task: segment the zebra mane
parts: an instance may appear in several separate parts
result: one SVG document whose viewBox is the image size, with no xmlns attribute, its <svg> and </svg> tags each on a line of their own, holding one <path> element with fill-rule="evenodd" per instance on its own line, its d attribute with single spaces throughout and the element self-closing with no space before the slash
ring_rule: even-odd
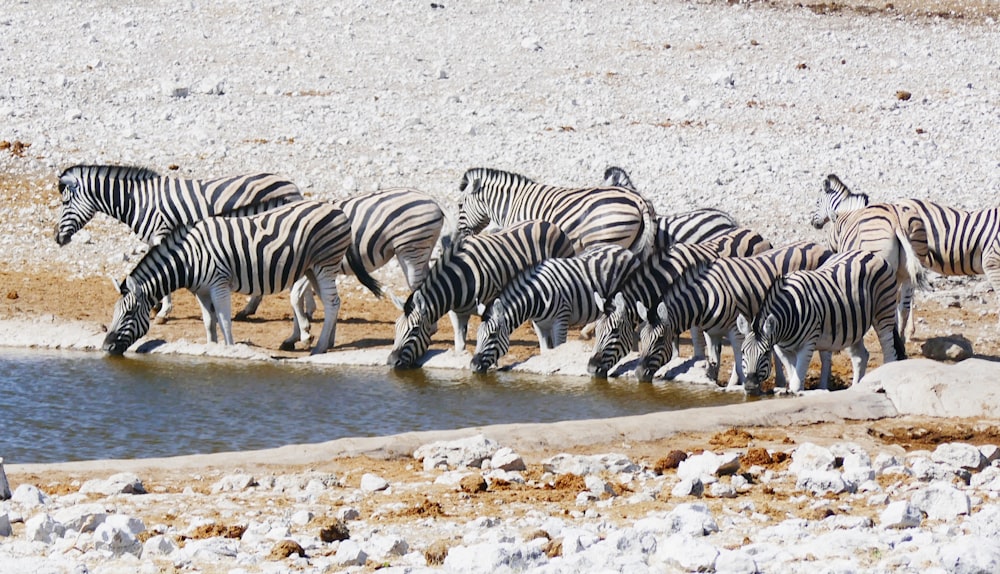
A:
<svg viewBox="0 0 1000 574">
<path fill-rule="evenodd" d="M 536 183 L 532 179 L 520 174 L 500 170 L 492 168 L 478 167 L 480 168 L 470 168 L 463 175 L 460 185 L 460 191 L 465 192 L 471 191 L 468 188 L 471 183 L 478 180 L 481 183 L 486 180 L 500 180 L 509 185 L 518 186 Z"/>
<path fill-rule="evenodd" d="M 79 171 L 85 173 L 93 172 L 99 177 L 106 177 L 123 180 L 138 181 L 160 178 L 162 176 L 157 172 L 146 167 L 122 165 L 98 165 L 78 164 L 67 169 L 61 174 L 60 178 L 72 171 Z"/>
<path fill-rule="evenodd" d="M 870 200 L 867 194 L 861 193 L 854 193 L 834 174 L 829 174 L 824 182 L 824 190 L 826 194 L 839 196 L 840 200 L 837 211 L 841 211 L 857 209 L 867 206 Z M 848 207 L 848 209 L 842 209 L 842 207 Z"/>
<path fill-rule="evenodd" d="M 757 313 L 752 319 L 751 324 L 753 333 L 760 333 L 762 329 L 762 324 L 768 313 L 765 311 L 771 308 L 775 299 L 780 291 L 784 289 L 787 283 L 787 277 L 783 275 L 779 275 L 772 283 L 764 297 Z"/>
</svg>

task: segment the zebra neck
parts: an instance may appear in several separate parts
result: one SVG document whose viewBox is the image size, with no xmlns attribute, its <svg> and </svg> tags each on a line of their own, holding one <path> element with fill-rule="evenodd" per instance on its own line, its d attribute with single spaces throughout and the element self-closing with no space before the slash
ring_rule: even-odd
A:
<svg viewBox="0 0 1000 574">
<path fill-rule="evenodd" d="M 192 258 L 184 245 L 168 240 L 153 247 L 139 262 L 133 270 L 129 277 L 137 282 L 141 291 L 155 300 L 159 299 L 181 288 L 193 288 L 198 286 L 200 265 L 192 265 L 190 261 L 195 261 L 199 258 Z"/>
<path fill-rule="evenodd" d="M 159 230 L 162 219 L 155 213 L 156 195 L 159 191 L 160 185 L 159 179 L 137 181 L 128 179 L 116 179 L 108 182 L 108 186 L 102 195 L 102 200 L 99 207 L 106 214 L 126 224 L 141 238 L 147 242 L 152 242 Z"/>
</svg>

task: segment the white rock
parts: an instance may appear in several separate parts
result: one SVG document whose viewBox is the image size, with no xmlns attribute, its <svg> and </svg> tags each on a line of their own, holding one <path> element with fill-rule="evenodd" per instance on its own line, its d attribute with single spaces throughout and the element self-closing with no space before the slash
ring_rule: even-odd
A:
<svg viewBox="0 0 1000 574">
<path fill-rule="evenodd" d="M 677 534 L 670 537 L 658 546 L 657 557 L 661 558 L 666 557 L 668 563 L 678 564 L 685 572 L 710 572 L 714 570 L 716 561 L 720 552 L 715 546 L 701 539 L 697 539 L 687 534 Z M 669 553 L 665 553 L 663 549 L 669 549 Z"/>
<path fill-rule="evenodd" d="M 381 477 L 371 473 L 365 473 L 362 477 L 360 483 L 360 487 L 363 492 L 370 493 L 387 490 L 389 486 L 388 481 Z"/>
<path fill-rule="evenodd" d="M 13 533 L 12 528 L 8 513 L 4 512 L 5 513 L 0 513 L 0 537 L 10 537 Z"/>
<path fill-rule="evenodd" d="M 369 556 L 376 560 L 382 560 L 402 556 L 409 552 L 409 545 L 406 540 L 399 536 L 374 534 L 366 541 L 365 546 L 368 550 Z"/>
<path fill-rule="evenodd" d="M 10 489 L 9 482 L 4 469 L 3 462 L 3 457 L 0 457 L 0 501 L 11 499 L 12 494 Z"/>
<path fill-rule="evenodd" d="M 501 447 L 495 452 L 490 460 L 492 468 L 507 471 L 522 471 L 526 470 L 526 466 L 522 457 L 508 447 Z"/>
<path fill-rule="evenodd" d="M 484 460 L 491 457 L 499 448 L 499 444 L 481 434 L 470 437 L 453 441 L 441 441 L 421 446 L 414 451 L 414 458 L 423 461 L 424 470 L 429 470 L 437 468 L 474 467 L 478 468 Z"/>
<path fill-rule="evenodd" d="M 850 491 L 853 487 L 846 482 L 842 474 L 835 470 L 803 470 L 798 473 L 796 484 L 796 488 L 807 491 L 813 494 L 824 494 L 828 493 L 837 494 L 844 492 Z"/>
<path fill-rule="evenodd" d="M 153 536 L 146 540 L 142 547 L 142 557 L 164 556 L 169 555 L 178 549 L 177 545 L 171 537 L 161 534 Z"/>
<path fill-rule="evenodd" d="M 98 479 L 87 480 L 81 487 L 79 492 L 84 493 L 95 493 L 107 496 L 118 494 L 145 494 L 145 490 L 139 477 L 133 473 L 125 472 L 116 474 L 104 480 Z"/>
<path fill-rule="evenodd" d="M 474 545 L 454 547 L 450 549 L 444 563 L 444 570 L 451 572 L 460 572 L 470 574 L 485 574 L 501 571 L 517 572 L 530 570 L 532 566 L 544 563 L 547 559 L 538 545 L 526 544 L 498 543 L 486 543 Z"/>
<path fill-rule="evenodd" d="M 585 483 L 588 491 L 599 497 L 601 497 L 607 494 L 613 495 L 615 491 L 611 484 L 595 475 L 587 475 L 585 478 Z"/>
<path fill-rule="evenodd" d="M 290 519 L 291 523 L 298 526 L 304 526 L 308 524 L 312 521 L 314 517 L 313 513 L 307 510 L 301 510 L 294 512 Z"/>
<path fill-rule="evenodd" d="M 367 560 L 369 558 L 360 545 L 354 540 L 349 539 L 341 541 L 334 558 L 334 562 L 340 566 L 363 566 Z"/>
<path fill-rule="evenodd" d="M 616 453 L 596 455 L 575 455 L 560 453 L 546 460 L 542 461 L 543 469 L 554 474 L 563 474 L 570 473 L 583 476 L 605 472 L 612 474 L 631 473 L 638 472 L 643 468 L 633 463 L 628 457 Z"/>
<path fill-rule="evenodd" d="M 704 485 L 699 478 L 686 478 L 688 479 L 683 479 L 674 486 L 671 491 L 671 496 L 676 497 L 681 497 L 690 496 L 701 497 L 704 492 Z"/>
<path fill-rule="evenodd" d="M 257 484 L 254 476 L 246 473 L 237 473 L 224 476 L 212 485 L 211 491 L 214 495 L 222 492 L 237 492 L 245 490 Z"/>
<path fill-rule="evenodd" d="M 913 493 L 910 498 L 910 503 L 929 518 L 934 519 L 949 520 L 963 514 L 969 514 L 971 505 L 968 495 L 953 486 L 947 482 L 939 481 Z"/>
<path fill-rule="evenodd" d="M 28 508 L 49 504 L 51 501 L 50 497 L 33 485 L 29 484 L 20 484 L 14 491 L 10 499 L 12 502 Z"/>
<path fill-rule="evenodd" d="M 63 535 L 65 528 L 57 522 L 47 513 L 44 513 L 33 516 L 25 522 L 25 538 L 30 541 L 37 541 L 51 544 Z"/>
<path fill-rule="evenodd" d="M 957 574 L 1000 573 L 1000 546 L 996 539 L 968 536 L 959 536 L 940 545 L 940 564 L 944 571 Z"/>
<path fill-rule="evenodd" d="M 132 554 L 138 557 L 141 553 L 143 546 L 137 537 L 138 533 L 145 529 L 140 520 L 122 515 L 112 515 L 99 525 L 94 532 L 93 540 L 95 549 L 107 551 L 116 556 L 121 556 L 125 554 Z"/>
<path fill-rule="evenodd" d="M 710 510 L 705 504 L 697 503 L 682 503 L 669 512 L 666 517 L 670 524 L 670 532 L 686 534 L 693 536 L 704 536 L 714 532 L 718 532 L 719 528 Z"/>
<path fill-rule="evenodd" d="M 996 445 L 981 445 L 979 448 L 981 453 L 986 459 L 988 463 L 991 463 L 999 459 L 1000 459 L 1000 448 Z"/>
<path fill-rule="evenodd" d="M 979 449 L 975 446 L 963 443 L 945 443 L 938 446 L 932 453 L 932 460 L 938 463 L 944 464 L 951 467 L 976 471 L 981 469 L 986 466 L 987 462 L 986 458 Z"/>
<path fill-rule="evenodd" d="M 708 496 L 712 498 L 735 498 L 737 494 L 736 490 L 731 484 L 720 482 L 716 482 L 709 485 Z"/>
<path fill-rule="evenodd" d="M 738 472 L 740 464 L 738 453 L 726 453 L 719 455 L 708 450 L 700 454 L 691 456 L 680 462 L 677 471 L 677 476 L 682 479 L 691 478 L 699 478 L 704 481 L 706 477 L 715 477 Z"/>
<path fill-rule="evenodd" d="M 67 529 L 79 532 L 92 532 L 107 518 L 107 514 L 103 505 L 97 504 L 77 504 L 56 511 L 53 515 L 54 520 L 65 526 Z"/>
<path fill-rule="evenodd" d="M 358 509 L 350 506 L 346 506 L 339 509 L 336 514 L 337 518 L 344 521 L 356 520 L 360 517 L 360 513 Z"/>
<path fill-rule="evenodd" d="M 807 471 L 829 471 L 834 469 L 836 458 L 833 453 L 829 449 L 810 443 L 804 443 L 794 450 L 792 454 L 792 462 L 789 466 L 788 470 L 794 474 L 798 474 Z"/>
<path fill-rule="evenodd" d="M 716 574 L 755 574 L 759 571 L 757 564 L 751 555 L 744 551 L 739 549 L 733 550 L 721 549 L 715 561 L 714 565 Z"/>
</svg>

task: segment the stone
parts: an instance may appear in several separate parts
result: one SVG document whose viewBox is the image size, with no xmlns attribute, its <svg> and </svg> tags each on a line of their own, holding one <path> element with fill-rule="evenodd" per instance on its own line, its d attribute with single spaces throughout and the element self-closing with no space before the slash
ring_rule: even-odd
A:
<svg viewBox="0 0 1000 574">
<path fill-rule="evenodd" d="M 141 520 L 123 515 L 111 515 L 94 530 L 93 541 L 95 549 L 107 551 L 118 557 L 129 553 L 140 557 L 143 547 L 137 536 L 141 532 L 146 529 Z"/>
<path fill-rule="evenodd" d="M 214 494 L 225 492 L 236 492 L 243 491 L 258 484 L 253 475 L 243 473 L 237 473 L 224 476 L 211 486 L 211 492 Z"/>
<path fill-rule="evenodd" d="M 720 482 L 716 482 L 709 485 L 708 496 L 712 498 L 735 498 L 737 495 L 737 491 L 731 484 Z"/>
<path fill-rule="evenodd" d="M 757 564 L 751 555 L 740 549 L 733 550 L 721 549 L 715 561 L 714 566 L 716 574 L 755 574 L 759 571 Z"/>
<path fill-rule="evenodd" d="M 24 535 L 27 540 L 42 542 L 50 544 L 62 536 L 65 531 L 64 527 L 53 519 L 47 512 L 33 516 L 25 522 L 25 531 Z"/>
<path fill-rule="evenodd" d="M 933 483 L 926 487 L 913 493 L 910 499 L 910 503 L 929 518 L 933 519 L 948 520 L 953 519 L 960 515 L 970 513 L 971 505 L 968 495 L 954 487 L 949 482 L 939 481 Z"/>
<path fill-rule="evenodd" d="M 698 478 L 686 478 L 677 483 L 671 490 L 671 496 L 678 497 L 692 496 L 701 497 L 704 492 L 704 483 Z"/>
<path fill-rule="evenodd" d="M 800 472 L 797 477 L 796 484 L 796 488 L 818 495 L 827 494 L 837 494 L 852 491 L 853 487 L 846 482 L 840 472 L 835 470 L 811 470 Z"/>
<path fill-rule="evenodd" d="M 718 532 L 719 528 L 710 510 L 704 503 L 682 503 L 668 513 L 667 518 L 671 525 L 671 532 L 687 534 L 694 536 L 705 536 L 711 533 Z"/>
<path fill-rule="evenodd" d="M 972 536 L 959 536 L 940 546 L 939 554 L 941 568 L 946 572 L 957 574 L 975 574 L 1000 572 L 1000 544 L 994 539 Z"/>
<path fill-rule="evenodd" d="M 691 478 L 699 478 L 704 482 L 706 477 L 714 477 L 732 474 L 738 471 L 740 466 L 740 458 L 738 453 L 717 454 L 707 451 L 700 454 L 691 456 L 680 462 L 677 468 L 677 476 L 682 479 Z"/>
<path fill-rule="evenodd" d="M 30 508 L 49 504 L 51 501 L 50 497 L 35 486 L 30 484 L 21 484 L 14 491 L 10 499 L 14 503 Z"/>
<path fill-rule="evenodd" d="M 445 571 L 452 572 L 461 572 L 467 574 L 491 574 L 498 571 L 518 572 L 529 571 L 535 566 L 545 563 L 547 558 L 541 549 L 541 545 L 505 543 L 482 543 L 467 546 L 463 545 L 454 547 L 449 550 L 443 564 Z M 566 543 L 564 538 L 564 554 Z"/>
<path fill-rule="evenodd" d="M 939 361 L 951 361 L 956 362 L 965 360 L 973 356 L 974 352 L 972 344 L 968 339 L 961 335 L 951 335 L 928 338 L 921 346 L 921 353 L 924 358 Z"/>
<path fill-rule="evenodd" d="M 493 454 L 491 461 L 491 468 L 507 471 L 523 471 L 527 469 L 524 461 L 521 456 L 508 447 L 502 447 Z"/>
<path fill-rule="evenodd" d="M 10 489 L 9 482 L 4 470 L 3 461 L 3 457 L 0 457 L 0 501 L 11 499 L 12 494 Z"/>
<path fill-rule="evenodd" d="M 600 498 L 606 495 L 614 496 L 615 491 L 611 484 L 596 475 L 586 475 L 584 478 L 585 483 L 588 491 Z"/>
<path fill-rule="evenodd" d="M 350 506 L 339 508 L 336 514 L 337 519 L 342 522 L 352 520 L 356 520 L 360 518 L 360 512 L 357 508 Z"/>
<path fill-rule="evenodd" d="M 369 551 L 371 557 L 377 560 L 381 560 L 403 556 L 409 552 L 409 545 L 406 540 L 401 537 L 392 535 L 382 535 L 374 534 L 366 541 L 366 547 Z"/>
<path fill-rule="evenodd" d="M 302 546 L 294 540 L 286 539 L 277 542 L 272 548 L 268 555 L 267 559 L 273 561 L 286 559 L 294 554 L 300 557 L 305 557 L 306 553 Z"/>
<path fill-rule="evenodd" d="M 80 532 L 93 532 L 108 516 L 103 505 L 97 504 L 80 504 L 67 507 L 59 510 L 54 513 L 53 518 L 68 529 Z"/>
<path fill-rule="evenodd" d="M 334 562 L 340 566 L 362 566 L 367 562 L 368 556 L 359 544 L 352 540 L 343 540 L 340 544 L 334 557 Z"/>
<path fill-rule="evenodd" d="M 986 458 L 978 447 L 964 443 L 945 443 L 940 445 L 933 451 L 931 459 L 935 462 L 947 465 L 956 468 L 963 468 L 967 470 L 976 471 L 980 470 L 986 466 L 988 462 Z"/>
<path fill-rule="evenodd" d="M 141 481 L 136 474 L 125 472 L 115 474 L 104 480 L 98 479 L 89 480 L 82 485 L 80 489 L 80 493 L 95 493 L 107 496 L 118 494 L 145 494 L 146 492 Z"/>
<path fill-rule="evenodd" d="M 320 533 L 320 540 L 327 543 L 338 541 L 348 540 L 350 537 L 350 532 L 343 519 L 339 519 L 325 527 L 321 528 Z"/>
<path fill-rule="evenodd" d="M 418 447 L 413 454 L 415 459 L 423 461 L 424 470 L 430 470 L 438 468 L 474 467 L 479 468 L 483 461 L 493 456 L 500 448 L 497 443 L 481 434 L 466 438 L 452 441 L 440 441 Z"/>
<path fill-rule="evenodd" d="M 363 492 L 372 493 L 386 490 L 390 487 L 388 481 L 381 477 L 371 473 L 365 473 L 362 477 L 360 483 L 360 487 Z"/>
<path fill-rule="evenodd" d="M 904 500 L 891 502 L 880 514 L 879 519 L 880 525 L 884 528 L 900 529 L 905 528 L 914 528 L 919 526 L 922 520 L 922 516 L 919 510 L 908 502 Z"/>
<path fill-rule="evenodd" d="M 542 462 L 543 470 L 555 474 L 575 474 L 581 476 L 592 474 L 607 473 L 611 474 L 632 473 L 641 471 L 642 467 L 634 463 L 626 456 L 615 453 L 596 455 L 575 455 L 560 453 Z"/>
<path fill-rule="evenodd" d="M 290 521 L 293 524 L 299 526 L 304 526 L 313 520 L 314 516 L 313 513 L 307 510 L 298 510 L 291 516 Z"/>
<path fill-rule="evenodd" d="M 163 556 L 171 554 L 179 548 L 171 537 L 161 534 L 157 534 L 146 540 L 142 547 L 142 557 Z"/>
<path fill-rule="evenodd" d="M 10 537 L 13 533 L 12 528 L 9 516 L 7 513 L 2 513 L 0 516 L 0 537 Z"/>
<path fill-rule="evenodd" d="M 827 448 L 816 445 L 812 443 L 804 443 L 794 450 L 792 454 L 792 462 L 789 466 L 788 471 L 797 474 L 808 471 L 829 471 L 834 469 L 836 461 L 835 455 Z"/>
</svg>

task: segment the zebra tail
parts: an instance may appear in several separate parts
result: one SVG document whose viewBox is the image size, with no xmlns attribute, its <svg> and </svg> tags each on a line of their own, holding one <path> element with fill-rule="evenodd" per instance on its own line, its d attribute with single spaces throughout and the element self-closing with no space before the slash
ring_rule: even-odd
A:
<svg viewBox="0 0 1000 574">
<path fill-rule="evenodd" d="M 383 298 L 383 291 L 379 282 L 371 276 L 364 266 L 356 243 L 352 241 L 346 255 L 349 266 L 353 273 L 363 285 L 371 291 L 377 298 Z"/>
<path fill-rule="evenodd" d="M 643 201 L 642 215 L 643 223 L 643 228 L 639 243 L 634 251 L 637 255 L 644 256 L 653 253 L 656 248 L 657 228 L 657 217 L 655 207 L 652 202 L 640 194 Z"/>
<path fill-rule="evenodd" d="M 900 335 L 899 330 L 897 325 L 893 325 L 893 345 L 897 360 L 903 360 L 907 359 L 907 354 L 904 341 Z"/>
<path fill-rule="evenodd" d="M 929 289 L 929 282 L 927 278 L 926 270 L 910 238 L 910 234 L 901 229 L 897 229 L 896 234 L 905 254 L 905 263 L 911 283 L 917 288 L 923 290 Z M 921 239 L 918 234 L 913 240 L 920 241 Z M 922 239 L 926 245 L 926 238 Z"/>
</svg>

